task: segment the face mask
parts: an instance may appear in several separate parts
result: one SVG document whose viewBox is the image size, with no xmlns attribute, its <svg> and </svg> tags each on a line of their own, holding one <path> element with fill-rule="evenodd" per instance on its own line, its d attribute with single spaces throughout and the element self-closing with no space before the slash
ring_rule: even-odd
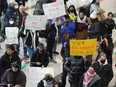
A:
<svg viewBox="0 0 116 87">
<path fill-rule="evenodd" d="M 71 9 L 68 11 L 73 12 L 74 12 L 74 9 Z"/>
<path fill-rule="evenodd" d="M 104 64 L 106 60 L 101 60 L 101 63 Z"/>
<path fill-rule="evenodd" d="M 14 24 L 14 21 L 9 21 L 10 24 Z"/>
</svg>

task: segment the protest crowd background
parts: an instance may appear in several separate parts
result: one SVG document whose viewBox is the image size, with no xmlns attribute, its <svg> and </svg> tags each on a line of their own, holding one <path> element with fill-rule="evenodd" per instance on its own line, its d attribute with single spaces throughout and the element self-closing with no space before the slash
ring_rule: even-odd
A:
<svg viewBox="0 0 116 87">
<path fill-rule="evenodd" d="M 116 10 L 115 6 L 116 2 L 115 0 L 0 0 L 0 87 L 116 87 L 116 27 Z"/>
</svg>

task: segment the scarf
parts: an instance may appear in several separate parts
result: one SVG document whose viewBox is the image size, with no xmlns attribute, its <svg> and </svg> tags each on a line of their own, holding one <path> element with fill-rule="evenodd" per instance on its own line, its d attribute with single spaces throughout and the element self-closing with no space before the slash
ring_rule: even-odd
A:
<svg viewBox="0 0 116 87">
<path fill-rule="evenodd" d="M 93 70 L 91 70 L 89 69 L 86 73 L 83 80 L 83 87 L 87 87 L 87 86 L 91 81 L 96 74 L 97 73 Z"/>
<path fill-rule="evenodd" d="M 82 23 L 86 23 L 87 17 L 85 15 L 83 19 L 81 19 L 78 15 L 77 20 L 77 22 Z"/>
<path fill-rule="evenodd" d="M 77 17 L 77 16 L 70 14 L 68 14 L 71 21 L 74 21 Z"/>
</svg>

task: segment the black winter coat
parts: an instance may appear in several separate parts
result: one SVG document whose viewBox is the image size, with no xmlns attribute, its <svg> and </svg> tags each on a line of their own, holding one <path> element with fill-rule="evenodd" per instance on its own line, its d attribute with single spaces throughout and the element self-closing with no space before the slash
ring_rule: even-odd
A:
<svg viewBox="0 0 116 87">
<path fill-rule="evenodd" d="M 90 65 L 91 64 L 87 61 L 83 61 L 85 60 L 80 56 L 76 56 L 74 57 L 70 57 L 69 60 L 66 61 L 64 67 L 67 72 L 69 72 L 69 81 L 75 81 L 76 79 L 76 81 L 80 80 L 81 76 L 85 73 L 87 69 Z"/>
<path fill-rule="evenodd" d="M 33 62 L 29 65 L 32 67 L 42 67 L 44 64 L 44 67 L 47 67 L 49 62 L 49 57 L 47 52 L 45 51 L 44 50 L 42 54 L 40 54 L 37 49 L 32 55 L 31 62 Z M 36 61 L 37 62 L 43 63 L 40 65 L 36 65 Z"/>
<path fill-rule="evenodd" d="M 16 61 L 20 61 L 20 59 L 16 51 L 15 51 L 13 55 L 13 57 L 10 61 L 9 55 L 8 57 L 7 51 L 0 59 L 0 75 L 2 78 L 3 73 L 4 75 L 5 70 L 11 68 L 11 63 Z M 21 62 L 20 65 L 21 67 Z"/>
<path fill-rule="evenodd" d="M 88 87 L 101 87 L 101 82 L 100 77 L 96 74 L 87 86 Z M 83 82 L 85 74 L 81 77 L 81 79 L 79 83 L 79 87 L 83 87 Z"/>
<path fill-rule="evenodd" d="M 101 85 L 104 86 L 108 86 L 109 82 L 112 80 L 113 76 L 113 72 L 112 67 L 109 63 L 105 65 L 102 66 L 102 68 L 100 64 L 97 60 L 93 65 L 93 66 L 96 70 L 97 73 L 100 77 L 102 82 Z"/>
<path fill-rule="evenodd" d="M 57 31 L 55 25 L 56 24 L 51 24 L 50 27 L 50 29 L 48 29 L 48 38 L 55 39 Z"/>
</svg>

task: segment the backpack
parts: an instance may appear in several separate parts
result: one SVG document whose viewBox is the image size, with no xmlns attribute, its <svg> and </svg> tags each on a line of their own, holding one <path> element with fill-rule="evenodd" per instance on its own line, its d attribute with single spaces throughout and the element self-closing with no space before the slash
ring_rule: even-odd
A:
<svg viewBox="0 0 116 87">
<path fill-rule="evenodd" d="M 88 18 L 90 16 L 90 12 L 91 4 L 88 5 L 84 7 L 85 9 L 85 14 Z"/>
</svg>

